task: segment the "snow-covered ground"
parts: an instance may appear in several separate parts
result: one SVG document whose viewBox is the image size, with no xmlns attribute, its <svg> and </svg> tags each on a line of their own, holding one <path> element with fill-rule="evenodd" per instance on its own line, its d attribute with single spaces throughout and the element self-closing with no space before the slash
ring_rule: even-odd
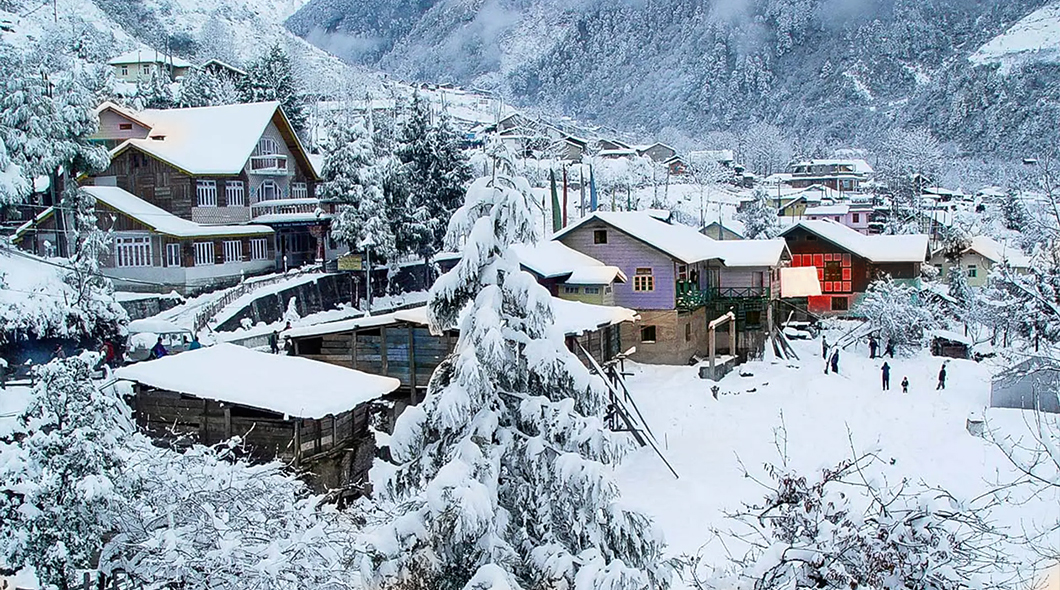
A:
<svg viewBox="0 0 1060 590">
<path fill-rule="evenodd" d="M 972 62 L 979 65 L 994 63 L 1002 64 L 1002 71 L 1006 71 L 1019 64 L 1029 62 L 1060 62 L 1060 2 L 1056 2 L 1030 13 L 1003 33 L 985 44 L 969 57 Z"/>
<path fill-rule="evenodd" d="M 988 403 L 991 366 L 970 361 L 950 360 L 946 391 L 935 392 L 936 378 L 942 360 L 922 352 L 913 358 L 890 359 L 892 388 L 889 392 L 881 392 L 880 360 L 869 360 L 866 346 L 841 354 L 839 375 L 824 375 L 819 340 L 794 342 L 802 361 L 773 363 L 755 362 L 739 367 L 751 377 L 732 372 L 719 383 L 721 395 L 716 401 L 709 391 L 714 382 L 699 379 L 695 367 L 631 365 L 630 390 L 680 478 L 676 479 L 648 447 L 627 455 L 618 472 L 625 501 L 653 516 L 664 533 L 672 555 L 694 554 L 702 549 L 711 562 L 720 563 L 726 556 L 721 544 L 712 541 L 711 528 L 726 529 L 725 512 L 740 509 L 743 504 L 761 500 L 765 490 L 742 473 L 741 464 L 760 479 L 766 479 L 763 464 L 781 465 L 775 430 L 784 425 L 789 466 L 808 471 L 832 465 L 856 452 L 878 450 L 886 463 L 877 474 L 896 484 L 904 478 L 946 488 L 960 499 L 971 499 L 991 489 L 995 483 L 1014 480 L 1017 476 L 1005 457 L 992 443 L 967 433 L 966 421 L 971 413 L 983 413 Z M 1030 527 L 1060 519 L 1060 498 L 1054 493 L 1023 504 L 1009 503 L 995 510 L 1000 525 Z M 1027 433 L 1022 411 L 993 409 L 986 413 L 989 427 L 1007 433 Z M 899 384 L 905 375 L 910 379 L 910 394 L 903 395 Z"/>
</svg>

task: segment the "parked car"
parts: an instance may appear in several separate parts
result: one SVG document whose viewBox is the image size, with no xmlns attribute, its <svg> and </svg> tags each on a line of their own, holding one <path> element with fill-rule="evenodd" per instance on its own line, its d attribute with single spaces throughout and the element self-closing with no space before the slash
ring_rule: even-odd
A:
<svg viewBox="0 0 1060 590">
<path fill-rule="evenodd" d="M 166 320 L 147 318 L 130 322 L 128 326 L 129 336 L 125 358 L 127 362 L 136 362 L 147 360 L 151 357 L 151 350 L 160 337 L 169 355 L 186 351 L 194 338 L 191 331 Z"/>
</svg>

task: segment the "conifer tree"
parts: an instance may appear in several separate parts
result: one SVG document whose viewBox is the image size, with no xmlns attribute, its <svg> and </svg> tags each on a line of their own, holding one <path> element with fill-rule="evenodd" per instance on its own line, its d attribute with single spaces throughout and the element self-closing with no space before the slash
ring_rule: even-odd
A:
<svg viewBox="0 0 1060 590">
<path fill-rule="evenodd" d="M 646 516 L 621 508 L 611 469 L 623 446 L 606 429 L 600 417 L 605 405 L 602 385 L 565 349 L 562 331 L 556 330 L 549 292 L 523 271 L 509 246 L 538 239 L 529 182 L 513 176 L 511 162 L 498 144 L 490 145 L 495 164 L 493 175 L 476 180 L 467 191 L 465 202 L 450 222 L 446 245 L 462 250 L 463 258 L 434 284 L 429 296 L 428 315 L 432 332 L 460 328 L 456 351 L 440 365 L 431 380 L 425 402 L 402 413 L 391 439 L 391 451 L 397 470 L 378 490 L 385 520 L 368 541 L 367 578 L 374 587 L 449 590 L 484 588 L 535 588 L 626 589 L 668 586 L 668 570 L 660 564 L 661 547 Z"/>
<path fill-rule="evenodd" d="M 777 237 L 781 230 L 780 221 L 775 208 L 769 204 L 768 197 L 764 190 L 756 188 L 752 200 L 743 204 L 740 210 L 735 214 L 735 219 L 745 225 L 745 239 L 769 239 Z"/>
<path fill-rule="evenodd" d="M 247 67 L 247 76 L 238 86 L 244 102 L 278 101 L 295 130 L 302 136 L 307 130 L 308 117 L 305 111 L 305 97 L 300 83 L 295 77 L 290 58 L 286 51 L 278 44 L 271 47 L 266 53 Z"/>
<path fill-rule="evenodd" d="M 195 68 L 184 77 L 180 86 L 179 103 L 180 107 L 194 107 L 217 106 L 239 103 L 239 93 L 234 82 L 230 77 L 222 75 L 216 75 L 205 69 Z"/>
</svg>

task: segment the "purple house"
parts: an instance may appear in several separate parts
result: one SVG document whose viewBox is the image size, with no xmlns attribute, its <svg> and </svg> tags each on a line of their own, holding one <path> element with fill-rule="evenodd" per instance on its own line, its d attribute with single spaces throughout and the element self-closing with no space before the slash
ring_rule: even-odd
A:
<svg viewBox="0 0 1060 590">
<path fill-rule="evenodd" d="M 741 240 L 717 241 L 701 234 L 695 229 L 646 212 L 598 212 L 555 234 L 554 239 L 607 265 L 617 267 L 627 278 L 626 282 L 614 284 L 614 304 L 637 310 L 641 319 L 638 324 L 623 326 L 622 342 L 637 346 L 636 360 L 649 363 L 684 364 L 695 356 L 705 356 L 707 348 L 707 323 L 731 309 L 737 313 L 738 353 L 745 354 L 759 347 L 771 328 L 770 302 L 778 296 L 779 268 L 791 260 L 784 240 Z"/>
</svg>

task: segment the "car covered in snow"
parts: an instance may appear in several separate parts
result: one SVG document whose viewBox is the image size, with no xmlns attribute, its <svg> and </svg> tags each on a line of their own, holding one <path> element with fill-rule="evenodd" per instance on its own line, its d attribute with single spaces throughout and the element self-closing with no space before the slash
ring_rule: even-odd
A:
<svg viewBox="0 0 1060 590">
<path fill-rule="evenodd" d="M 125 357 L 127 362 L 137 362 L 150 359 L 152 349 L 160 337 L 168 355 L 186 351 L 193 341 L 193 335 L 190 330 L 165 320 L 147 318 L 131 321 L 128 326 L 129 335 Z"/>
</svg>

